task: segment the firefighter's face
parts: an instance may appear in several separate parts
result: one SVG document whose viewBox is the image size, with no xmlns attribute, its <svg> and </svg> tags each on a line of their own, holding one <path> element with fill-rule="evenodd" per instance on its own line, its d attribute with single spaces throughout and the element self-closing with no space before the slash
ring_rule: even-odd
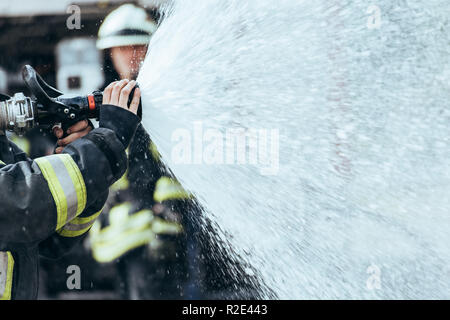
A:
<svg viewBox="0 0 450 320">
<path fill-rule="evenodd" d="M 141 65 L 144 60 L 147 50 L 147 45 L 134 45 L 136 46 L 131 46 L 115 47 L 111 49 L 111 55 L 114 66 L 119 75 L 121 79 L 126 79 L 135 80 L 138 74 Z"/>
</svg>

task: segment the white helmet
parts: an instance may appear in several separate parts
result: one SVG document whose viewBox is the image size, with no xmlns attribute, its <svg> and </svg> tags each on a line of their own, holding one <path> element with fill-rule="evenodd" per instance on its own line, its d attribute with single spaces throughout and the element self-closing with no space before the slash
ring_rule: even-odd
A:
<svg viewBox="0 0 450 320">
<path fill-rule="evenodd" d="M 157 28 L 156 23 L 152 20 L 144 9 L 131 4 L 125 4 L 114 10 L 106 17 L 99 30 L 97 44 L 97 49 L 105 49 L 115 47 L 135 45 L 147 45 L 149 42 L 151 37 Z"/>
</svg>

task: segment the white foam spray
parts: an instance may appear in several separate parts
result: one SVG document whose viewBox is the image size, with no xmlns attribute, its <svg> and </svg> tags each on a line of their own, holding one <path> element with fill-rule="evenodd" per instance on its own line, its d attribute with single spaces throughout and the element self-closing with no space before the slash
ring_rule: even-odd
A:
<svg viewBox="0 0 450 320">
<path fill-rule="evenodd" d="M 167 164 L 187 189 L 194 193 L 205 209 L 205 216 L 217 226 L 220 235 L 229 242 L 237 255 L 256 270 L 265 284 L 280 298 L 450 298 L 450 111 L 449 106 L 450 90 L 450 3 L 446 0 L 351 1 L 323 0 L 184 0 L 175 2 L 167 10 L 165 19 L 151 41 L 150 51 L 138 80 L 143 91 L 145 125 Z M 205 147 L 213 141 L 219 141 L 231 129 L 252 132 L 278 132 L 279 146 L 267 161 L 249 161 L 252 148 L 265 148 L 258 145 L 246 145 L 246 161 L 226 163 L 227 150 L 224 146 L 224 163 L 209 164 Z M 174 151 L 179 145 L 192 145 L 191 162 L 181 161 Z M 262 171 L 279 159 L 278 169 L 265 175 Z M 265 147 L 272 150 L 269 138 Z"/>
</svg>

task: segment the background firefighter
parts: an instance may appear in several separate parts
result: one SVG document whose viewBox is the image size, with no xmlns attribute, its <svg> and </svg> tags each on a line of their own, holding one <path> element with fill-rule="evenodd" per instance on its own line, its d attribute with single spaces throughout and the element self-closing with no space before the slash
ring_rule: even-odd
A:
<svg viewBox="0 0 450 320">
<path fill-rule="evenodd" d="M 201 212 L 194 199 L 180 185 L 161 161 L 159 153 L 141 124 L 128 150 L 129 160 L 129 169 L 126 175 L 113 186 L 107 205 L 106 213 L 93 227 L 90 234 L 92 252 L 98 262 L 110 262 L 116 259 L 121 281 L 124 285 L 121 289 L 124 298 L 133 299 L 203 298 L 210 297 L 220 298 L 233 297 L 247 298 L 255 296 L 250 284 L 245 282 L 245 277 L 239 276 L 237 282 L 232 273 L 242 272 L 239 264 L 235 262 L 236 270 L 221 272 L 221 276 L 217 277 L 218 270 L 223 269 L 222 263 L 230 257 L 214 244 L 212 228 L 207 235 L 203 229 L 204 223 L 199 219 Z M 97 45 L 99 49 L 108 50 L 115 69 L 120 78 L 128 77 L 135 78 L 146 55 L 151 55 L 147 50 L 151 36 L 156 30 L 156 25 L 144 9 L 131 5 L 124 5 L 111 13 L 104 21 L 99 31 Z"/>
<path fill-rule="evenodd" d="M 129 299 L 183 298 L 183 285 L 185 281 L 186 269 L 184 242 L 182 239 L 183 229 L 181 225 L 179 213 L 175 212 L 167 202 L 186 197 L 185 193 L 173 189 L 179 187 L 176 182 L 167 177 L 159 161 L 159 155 L 142 125 L 140 125 L 128 150 L 129 162 L 129 171 L 113 187 L 102 219 L 95 225 L 90 235 L 90 239 L 93 257 L 100 263 L 108 263 L 116 261 L 122 297 Z M 118 77 L 135 79 L 146 55 L 150 38 L 157 28 L 157 24 L 144 9 L 131 4 L 126 4 L 111 12 L 105 19 L 99 30 L 97 44 L 99 49 L 108 51 Z"/>
</svg>

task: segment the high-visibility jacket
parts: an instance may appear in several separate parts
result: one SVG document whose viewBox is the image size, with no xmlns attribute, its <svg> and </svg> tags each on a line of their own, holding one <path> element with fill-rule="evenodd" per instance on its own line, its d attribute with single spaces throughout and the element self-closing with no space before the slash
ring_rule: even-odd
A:
<svg viewBox="0 0 450 320">
<path fill-rule="evenodd" d="M 62 154 L 44 157 L 32 160 L 26 157 L 25 153 L 9 140 L 4 134 L 0 135 L 0 299 L 33 299 L 37 298 L 38 276 L 38 255 L 41 254 L 54 259 L 65 252 L 82 238 L 90 228 L 106 200 L 108 188 L 123 175 L 127 168 L 127 159 L 125 151 L 139 124 L 139 118 L 130 112 L 114 106 L 104 105 L 100 111 L 100 126 L 81 139 L 77 140 L 65 148 Z"/>
</svg>

